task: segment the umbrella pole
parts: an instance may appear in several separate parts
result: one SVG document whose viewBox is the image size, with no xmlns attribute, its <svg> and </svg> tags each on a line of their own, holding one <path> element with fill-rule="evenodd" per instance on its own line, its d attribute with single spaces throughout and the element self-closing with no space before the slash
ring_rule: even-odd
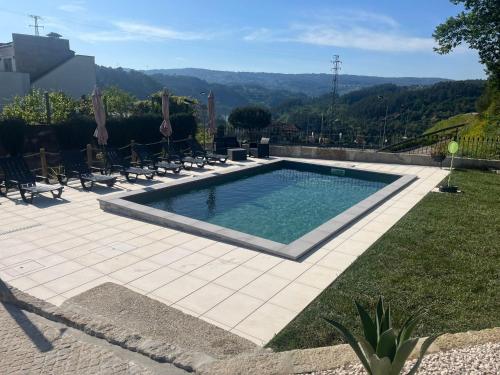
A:
<svg viewBox="0 0 500 375">
<path fill-rule="evenodd" d="M 204 150 L 206 150 L 206 122 L 204 119 L 204 131 L 203 138 L 204 146 Z"/>
</svg>

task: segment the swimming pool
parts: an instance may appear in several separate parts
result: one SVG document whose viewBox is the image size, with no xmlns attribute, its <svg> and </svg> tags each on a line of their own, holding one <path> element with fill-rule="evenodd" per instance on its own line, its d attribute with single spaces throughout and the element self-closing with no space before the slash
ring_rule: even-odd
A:
<svg viewBox="0 0 500 375">
<path fill-rule="evenodd" d="M 144 191 L 124 193 L 118 198 L 101 200 L 101 207 L 108 210 L 190 232 L 295 259 L 341 231 L 396 192 L 413 181 L 414 177 L 342 168 L 285 160 L 277 160 L 266 164 L 242 168 L 238 171 L 217 173 L 176 182 Z"/>
</svg>

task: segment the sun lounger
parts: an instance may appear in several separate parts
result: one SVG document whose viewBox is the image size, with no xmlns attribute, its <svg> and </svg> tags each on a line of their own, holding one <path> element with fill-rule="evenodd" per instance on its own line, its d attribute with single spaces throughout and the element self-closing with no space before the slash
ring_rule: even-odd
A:
<svg viewBox="0 0 500 375">
<path fill-rule="evenodd" d="M 171 143 L 169 144 L 164 144 L 164 154 L 166 155 L 164 159 L 171 162 L 180 162 L 185 170 L 189 170 L 195 165 L 199 168 L 204 168 L 206 162 L 205 161 L 204 157 L 194 155 L 190 150 L 189 146 L 185 147 L 182 146 L 180 142 L 175 144 Z"/>
<path fill-rule="evenodd" d="M 192 139 L 191 138 L 188 142 L 193 154 L 199 157 L 203 157 L 206 161 L 209 164 L 213 164 L 217 162 L 224 163 L 226 162 L 228 157 L 227 155 L 217 154 L 210 151 L 204 150 L 202 146 L 199 143 Z"/>
<path fill-rule="evenodd" d="M 142 168 L 146 168 L 155 170 L 158 175 L 166 175 L 167 171 L 171 171 L 176 174 L 179 173 L 182 168 L 182 163 L 171 162 L 155 156 L 148 150 L 147 146 L 143 145 L 134 145 L 133 149 L 137 157 L 138 161 L 138 165 Z"/>
<path fill-rule="evenodd" d="M 61 195 L 63 190 L 63 186 L 56 184 L 48 184 L 48 179 L 42 176 L 37 176 L 31 172 L 26 162 L 22 156 L 18 156 L 16 157 L 8 157 L 0 158 L 0 167 L 2 168 L 4 175 L 4 181 L 0 189 L 0 193 L 3 195 L 7 195 L 8 191 L 11 187 L 17 187 L 23 200 L 28 203 L 32 202 L 34 196 L 41 193 L 51 192 L 53 198 L 59 198 Z M 37 178 L 44 180 L 47 184 L 37 183 Z"/>
<path fill-rule="evenodd" d="M 61 156 L 62 165 L 64 168 L 64 173 L 61 173 L 57 176 L 60 183 L 64 185 L 68 183 L 68 179 L 75 178 L 79 179 L 84 190 L 91 190 L 95 183 L 102 184 L 112 188 L 116 181 L 116 177 L 104 175 L 104 170 L 99 168 L 89 167 L 83 157 L 82 153 L 78 150 L 66 150 L 60 152 Z M 94 173 L 92 171 L 100 171 L 100 174 Z"/>
<path fill-rule="evenodd" d="M 142 168 L 131 165 L 131 162 L 124 158 L 120 153 L 118 149 L 114 148 L 107 147 L 105 152 L 106 158 L 106 172 L 111 175 L 114 171 L 124 175 L 128 182 L 135 182 L 140 175 L 144 175 L 148 179 L 153 179 L 155 173 L 154 169 Z"/>
</svg>

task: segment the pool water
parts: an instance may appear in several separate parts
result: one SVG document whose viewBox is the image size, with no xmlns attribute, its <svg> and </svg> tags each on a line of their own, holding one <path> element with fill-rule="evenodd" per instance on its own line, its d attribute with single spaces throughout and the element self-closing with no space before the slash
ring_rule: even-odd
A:
<svg viewBox="0 0 500 375">
<path fill-rule="evenodd" d="M 372 177 L 362 178 L 362 173 L 355 173 L 355 178 L 343 170 L 326 168 L 312 171 L 287 167 L 214 183 L 210 185 L 173 192 L 143 203 L 148 206 L 185 216 L 285 244 L 290 243 L 341 213 L 386 186 L 392 181 L 382 178 L 380 182 Z"/>
</svg>

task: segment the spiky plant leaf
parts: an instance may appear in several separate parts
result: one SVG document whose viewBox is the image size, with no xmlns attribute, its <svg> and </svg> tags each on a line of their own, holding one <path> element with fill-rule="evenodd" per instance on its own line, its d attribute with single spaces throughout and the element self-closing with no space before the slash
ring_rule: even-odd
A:
<svg viewBox="0 0 500 375">
<path fill-rule="evenodd" d="M 425 340 L 421 347 L 419 357 L 414 365 L 411 369 L 407 374 L 408 375 L 413 375 L 417 372 L 418 368 L 420 365 L 426 352 L 430 346 L 441 334 L 437 334 L 429 337 Z"/>
<path fill-rule="evenodd" d="M 390 359 L 386 357 L 380 358 L 375 354 L 373 354 L 370 358 L 370 366 L 372 370 L 372 375 L 390 375 L 391 373 L 391 363 Z"/>
<path fill-rule="evenodd" d="M 377 332 L 377 328 L 375 323 L 366 311 L 359 303 L 355 302 L 362 324 L 364 333 L 364 336 L 367 341 L 372 347 L 374 352 L 377 345 L 377 339 L 378 337 Z"/>
<path fill-rule="evenodd" d="M 379 340 L 380 336 L 383 331 L 382 332 L 381 327 L 384 311 L 384 307 L 383 298 L 384 297 L 380 296 L 376 307 L 376 317 L 377 337 L 378 341 Z"/>
<path fill-rule="evenodd" d="M 398 335 L 398 342 L 400 345 L 403 341 L 404 342 L 410 338 L 416 326 L 420 320 L 424 313 L 422 312 L 418 312 L 418 313 L 413 315 L 405 322 Z"/>
<path fill-rule="evenodd" d="M 375 355 L 375 350 L 369 342 L 364 338 L 359 336 L 358 338 L 357 336 L 358 341 L 364 353 L 366 358 L 370 358 L 374 353 Z"/>
<path fill-rule="evenodd" d="M 396 345 L 396 338 L 394 330 L 391 328 L 382 333 L 378 342 L 376 350 L 376 353 L 379 358 L 388 357 L 392 361 L 395 355 L 397 346 Z"/>
<path fill-rule="evenodd" d="M 358 357 L 365 368 L 369 375 L 373 375 L 367 358 L 365 357 L 363 352 L 355 337 L 351 333 L 348 329 L 341 324 L 333 320 L 327 318 L 323 318 L 327 323 L 331 325 L 342 334 L 342 335 Z"/>
<path fill-rule="evenodd" d="M 415 347 L 418 341 L 418 337 L 414 339 L 406 340 L 397 348 L 396 354 L 392 362 L 392 374 L 396 375 L 400 373 L 408 357 L 411 353 Z"/>
<path fill-rule="evenodd" d="M 391 317 L 390 306 L 388 306 L 384 313 L 381 326 L 381 332 L 384 332 L 389 329 L 392 328 L 391 323 Z"/>
</svg>

